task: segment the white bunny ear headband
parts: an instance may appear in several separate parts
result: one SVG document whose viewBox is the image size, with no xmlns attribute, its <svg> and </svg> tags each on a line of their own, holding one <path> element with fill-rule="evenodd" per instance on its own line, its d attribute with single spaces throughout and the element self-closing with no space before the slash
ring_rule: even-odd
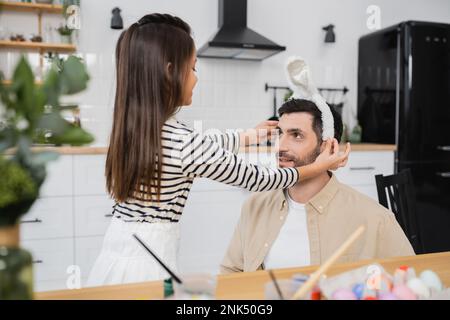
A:
<svg viewBox="0 0 450 320">
<path fill-rule="evenodd" d="M 322 97 L 313 83 L 308 65 L 306 63 L 301 57 L 294 56 L 288 58 L 286 65 L 286 74 L 289 86 L 293 92 L 291 99 L 305 99 L 314 102 L 320 111 L 323 125 L 322 136 L 322 140 L 326 140 L 330 138 L 334 138 L 334 119 L 330 108 L 323 97 Z"/>
</svg>

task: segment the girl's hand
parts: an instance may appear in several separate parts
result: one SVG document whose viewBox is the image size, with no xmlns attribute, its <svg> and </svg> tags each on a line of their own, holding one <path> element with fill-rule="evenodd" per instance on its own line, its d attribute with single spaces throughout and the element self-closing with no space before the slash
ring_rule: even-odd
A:
<svg viewBox="0 0 450 320">
<path fill-rule="evenodd" d="M 254 129 L 259 132 L 259 137 L 262 138 L 270 138 L 273 131 L 276 131 L 278 125 L 278 121 L 274 120 L 266 120 L 257 125 Z"/>
<path fill-rule="evenodd" d="M 343 153 L 339 151 L 339 142 L 335 139 L 328 139 L 326 142 L 325 148 L 321 154 L 316 158 L 315 162 L 326 171 L 327 170 L 335 170 L 346 165 L 348 161 L 348 157 L 351 149 L 350 143 L 347 143 L 345 151 Z"/>
<path fill-rule="evenodd" d="M 297 168 L 299 173 L 300 181 L 303 181 L 316 176 L 326 171 L 331 170 L 335 170 L 346 165 L 351 148 L 350 143 L 347 143 L 344 153 L 339 152 L 339 145 L 336 139 L 330 139 L 326 141 L 325 149 L 322 152 L 316 159 L 313 163 Z"/>
<path fill-rule="evenodd" d="M 272 133 L 276 132 L 277 124 L 278 126 L 278 121 L 271 120 L 267 120 L 258 124 L 255 128 L 246 130 L 240 134 L 241 138 L 241 146 L 247 146 L 262 143 L 260 142 L 265 142 L 271 139 Z"/>
</svg>

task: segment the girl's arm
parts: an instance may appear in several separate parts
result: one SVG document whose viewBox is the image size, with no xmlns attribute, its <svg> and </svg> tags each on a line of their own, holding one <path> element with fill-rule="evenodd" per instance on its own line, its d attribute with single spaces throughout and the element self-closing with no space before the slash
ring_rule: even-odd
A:
<svg viewBox="0 0 450 320">
<path fill-rule="evenodd" d="M 240 147 L 250 146 L 251 145 L 255 145 L 270 140 L 273 132 L 277 132 L 278 121 L 266 120 L 257 125 L 255 128 L 248 129 L 242 132 L 239 132 L 239 139 Z"/>
<path fill-rule="evenodd" d="M 212 133 L 208 133 L 208 136 L 214 141 L 222 148 L 232 153 L 237 154 L 239 151 L 240 147 L 246 147 L 244 146 L 254 145 L 268 140 L 271 136 L 272 130 L 275 130 L 278 123 L 278 121 L 272 121 L 268 120 L 263 122 L 259 124 L 254 128 L 243 131 L 238 132 L 238 131 L 223 133 L 219 131 Z"/>
<path fill-rule="evenodd" d="M 238 132 L 231 132 L 223 133 L 219 131 L 216 133 L 211 133 L 207 135 L 222 148 L 232 153 L 236 154 L 239 152 L 240 144 L 240 136 Z"/>
<path fill-rule="evenodd" d="M 180 154 L 181 168 L 184 175 L 192 177 L 205 177 L 223 183 L 244 188 L 250 191 L 267 191 L 276 189 L 285 188 L 295 185 L 301 179 L 307 179 L 317 175 L 342 163 L 346 159 L 335 154 L 331 153 L 328 147 L 318 158 L 319 160 L 310 165 L 298 168 L 287 168 L 273 169 L 262 167 L 247 163 L 232 153 L 227 151 L 209 137 L 194 132 L 186 137 L 187 143 L 182 146 Z"/>
</svg>

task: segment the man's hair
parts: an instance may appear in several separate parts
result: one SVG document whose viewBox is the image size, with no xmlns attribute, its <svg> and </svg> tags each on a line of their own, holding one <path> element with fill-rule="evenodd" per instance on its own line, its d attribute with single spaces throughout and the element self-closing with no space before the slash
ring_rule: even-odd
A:
<svg viewBox="0 0 450 320">
<path fill-rule="evenodd" d="M 281 106 L 278 111 L 280 117 L 284 114 L 289 114 L 299 112 L 305 112 L 311 114 L 313 117 L 313 121 L 312 125 L 313 129 L 317 136 L 319 143 L 323 142 L 322 141 L 322 131 L 323 127 L 321 115 L 320 111 L 314 102 L 308 100 L 300 99 L 290 99 Z M 331 106 L 330 107 L 334 120 L 334 136 L 340 143 L 343 131 L 343 127 L 342 118 L 338 112 Z"/>
</svg>

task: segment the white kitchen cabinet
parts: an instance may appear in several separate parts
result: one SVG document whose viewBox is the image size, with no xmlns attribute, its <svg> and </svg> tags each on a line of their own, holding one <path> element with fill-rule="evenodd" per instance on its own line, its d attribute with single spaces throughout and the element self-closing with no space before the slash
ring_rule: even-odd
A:
<svg viewBox="0 0 450 320">
<path fill-rule="evenodd" d="M 24 249 L 29 250 L 33 258 L 33 268 L 35 283 L 35 291 L 41 291 L 57 289 L 65 289 L 68 276 L 67 269 L 74 264 L 74 238 L 64 238 L 62 239 L 30 240 L 21 242 L 21 245 Z"/>
<path fill-rule="evenodd" d="M 335 171 L 336 176 L 341 183 L 345 184 L 370 197 L 375 201 L 378 202 L 378 196 L 376 186 L 375 175 L 379 174 L 390 175 L 394 173 L 394 153 L 391 151 L 360 151 L 356 152 L 352 152 L 349 157 L 349 160 L 346 166 Z"/>
<path fill-rule="evenodd" d="M 104 236 L 97 236 L 93 237 L 77 237 L 75 244 L 75 264 L 80 268 L 81 276 L 81 284 L 84 288 L 87 279 L 94 263 L 100 253 L 103 241 Z"/>
<path fill-rule="evenodd" d="M 375 184 L 371 184 L 373 185 L 364 185 L 350 186 L 361 193 L 366 195 L 373 199 L 374 201 L 378 202 L 378 198 L 377 189 Z"/>
<path fill-rule="evenodd" d="M 352 152 L 349 157 L 348 163 L 345 167 L 338 169 L 335 173 L 340 182 L 351 186 L 368 185 L 375 185 L 375 175 L 380 174 L 386 175 L 393 174 L 394 168 L 394 153 L 389 151 L 377 151 L 379 152 L 369 151 L 366 152 L 360 151 L 358 152 Z"/>
<path fill-rule="evenodd" d="M 105 171 L 105 167 L 106 155 L 74 155 L 74 168 L 73 172 L 74 186 L 74 196 L 83 195 L 107 195 L 106 186 L 106 180 L 104 175 Z"/>
<path fill-rule="evenodd" d="M 65 289 L 68 277 L 67 268 L 75 263 L 75 248 L 77 248 L 77 259 L 80 263 L 81 276 L 87 277 L 93 261 L 100 250 L 101 240 L 110 222 L 113 202 L 106 193 L 104 173 L 105 161 L 105 155 L 63 155 L 49 165 L 47 178 L 41 190 L 40 198 L 36 201 L 29 213 L 22 217 L 21 232 L 22 246 L 32 252 L 35 261 L 34 265 L 35 291 Z M 87 238 L 85 236 L 97 236 Z"/>
<path fill-rule="evenodd" d="M 73 192 L 73 157 L 70 155 L 60 155 L 58 159 L 49 163 L 47 169 L 47 176 L 40 190 L 40 197 L 72 196 Z"/>
<path fill-rule="evenodd" d="M 76 196 L 74 199 L 74 210 L 75 232 L 75 237 L 95 236 L 104 235 L 105 232 L 110 223 L 112 215 L 112 208 L 115 202 L 107 196 Z"/>
<path fill-rule="evenodd" d="M 185 273 L 197 271 L 202 271 L 216 273 L 240 215 L 241 206 L 248 196 L 248 193 L 238 189 L 229 191 L 211 191 L 191 192 L 180 222 L 181 238 L 179 256 L 179 271 Z"/>
<path fill-rule="evenodd" d="M 29 212 L 21 218 L 20 229 L 22 240 L 41 239 L 73 237 L 73 197 L 49 197 L 37 199 Z"/>
</svg>

